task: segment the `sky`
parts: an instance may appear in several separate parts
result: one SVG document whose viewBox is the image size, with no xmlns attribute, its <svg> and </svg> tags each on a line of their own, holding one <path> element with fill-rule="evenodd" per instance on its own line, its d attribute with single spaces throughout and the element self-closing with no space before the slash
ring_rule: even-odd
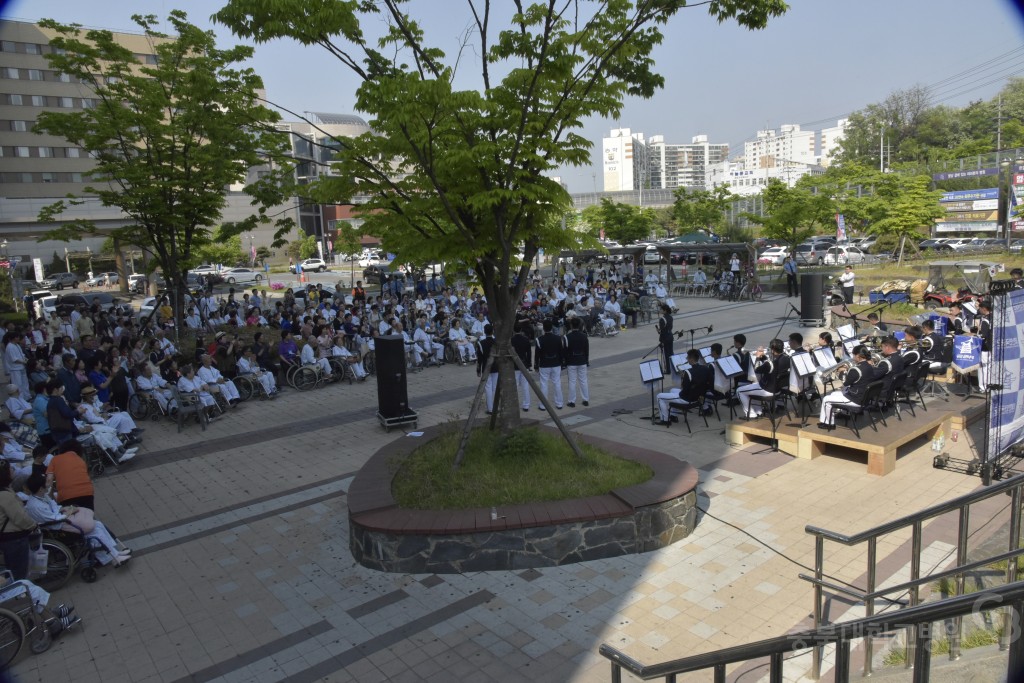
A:
<svg viewBox="0 0 1024 683">
<path fill-rule="evenodd" d="M 601 139 L 613 128 L 628 128 L 649 136 L 661 134 L 668 143 L 689 142 L 694 135 L 707 134 L 711 142 L 728 142 L 734 155 L 759 130 L 793 122 L 813 131 L 835 125 L 836 119 L 885 98 L 891 92 L 916 85 L 933 86 L 933 102 L 954 106 L 994 96 L 1010 76 L 1024 76 L 1024 15 L 1011 0 L 790 0 L 790 11 L 761 31 L 749 31 L 728 23 L 719 25 L 698 6 L 681 11 L 664 29 L 665 41 L 653 54 L 666 86 L 649 100 L 628 98 L 619 119 L 594 118 L 585 121 L 581 134 L 593 142 L 592 159 L 600 161 Z M 355 80 L 322 48 L 301 46 L 288 40 L 256 46 L 252 65 L 264 80 L 268 99 L 296 112 L 353 113 Z M 101 0 L 93 3 L 71 0 L 0 0 L 4 19 L 35 21 L 46 18 L 121 31 L 138 30 L 129 17 L 135 12 L 165 16 L 171 9 L 183 9 L 193 23 L 216 31 L 221 47 L 238 42 L 228 31 L 208 20 L 222 3 L 197 0 Z M 451 53 L 470 19 L 461 0 L 416 0 L 410 4 L 414 14 L 420 14 L 429 40 Z M 597 166 L 559 170 L 571 193 L 602 190 L 601 170 Z"/>
</svg>

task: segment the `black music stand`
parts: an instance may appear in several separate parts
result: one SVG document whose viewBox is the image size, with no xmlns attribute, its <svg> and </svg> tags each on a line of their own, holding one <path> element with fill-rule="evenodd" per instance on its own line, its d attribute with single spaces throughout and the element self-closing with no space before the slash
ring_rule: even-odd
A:
<svg viewBox="0 0 1024 683">
<path fill-rule="evenodd" d="M 801 426 L 806 426 L 809 410 L 810 398 L 806 395 L 807 389 L 803 387 L 805 383 L 810 382 L 810 386 L 813 387 L 813 377 L 817 371 L 817 367 L 815 363 L 815 356 L 810 353 L 798 353 L 791 356 L 792 369 L 799 379 L 801 390 L 795 395 L 804 397 L 805 407 L 800 411 L 802 420 Z"/>
<path fill-rule="evenodd" d="M 744 371 L 735 358 L 730 355 L 719 358 L 716 362 L 720 371 L 729 380 L 732 387 L 730 399 L 728 402 L 730 409 L 730 419 L 735 419 L 735 397 L 737 380 L 740 376 L 744 375 Z"/>
<path fill-rule="evenodd" d="M 661 363 L 660 359 L 654 359 L 641 362 L 639 367 L 643 383 L 650 385 L 651 397 L 651 414 L 650 421 L 653 425 L 660 419 L 656 411 L 656 403 L 654 387 L 655 382 L 663 380 L 664 374 L 661 367 Z"/>
</svg>

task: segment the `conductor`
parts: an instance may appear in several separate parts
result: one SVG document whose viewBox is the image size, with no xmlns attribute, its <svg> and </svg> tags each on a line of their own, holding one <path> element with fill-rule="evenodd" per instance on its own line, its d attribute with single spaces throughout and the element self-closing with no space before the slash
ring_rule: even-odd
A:
<svg viewBox="0 0 1024 683">
<path fill-rule="evenodd" d="M 662 314 L 659 319 L 657 324 L 657 328 L 659 335 L 659 344 L 662 348 L 664 363 L 664 371 L 666 374 L 674 372 L 671 362 L 671 358 L 673 354 L 673 318 L 671 312 L 671 308 L 664 302 L 661 306 Z"/>
</svg>

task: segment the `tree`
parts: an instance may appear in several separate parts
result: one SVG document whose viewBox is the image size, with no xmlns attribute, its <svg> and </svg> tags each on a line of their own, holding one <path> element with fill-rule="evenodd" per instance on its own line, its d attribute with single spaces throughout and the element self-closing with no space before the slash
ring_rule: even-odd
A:
<svg viewBox="0 0 1024 683">
<path fill-rule="evenodd" d="M 469 28 L 454 59 L 429 43 L 421 25 L 405 11 L 414 5 L 404 0 L 312 3 L 301 0 L 231 1 L 214 16 L 241 37 L 261 43 L 285 37 L 325 48 L 359 80 L 354 108 L 369 115 L 373 132 L 342 142 L 334 175 L 321 179 L 319 200 L 347 204 L 355 195 L 368 198 L 358 209 L 367 233 L 380 236 L 401 262 L 419 259 L 463 262 L 472 266 L 486 293 L 496 341 L 494 351 L 500 369 L 497 426 L 506 433 L 520 424 L 510 340 L 531 263 L 541 247 L 550 252 L 579 245 L 578 233 L 562 229 L 562 218 L 572 211 L 568 193 L 550 177 L 562 165 L 581 166 L 590 162 L 590 143 L 577 132 L 588 116 L 619 117 L 625 96 L 651 97 L 665 80 L 655 72 L 652 51 L 664 38 L 659 28 L 685 6 L 684 0 L 613 0 L 593 5 L 579 1 L 514 3 L 468 0 Z M 720 21 L 732 19 L 749 28 L 760 28 L 787 8 L 783 0 L 710 0 L 707 10 Z M 475 53 L 477 89 L 455 89 L 468 79 L 456 71 Z M 482 383 L 470 412 L 470 423 L 482 396 Z"/>
<path fill-rule="evenodd" d="M 341 220 L 336 223 L 335 251 L 345 255 L 354 255 L 360 253 L 362 248 L 361 241 L 361 232 L 352 226 L 350 222 Z"/>
<path fill-rule="evenodd" d="M 918 239 L 922 237 L 922 228 L 926 235 L 937 219 L 946 213 L 939 202 L 942 196 L 942 191 L 929 190 L 930 178 L 926 176 L 912 176 L 893 174 L 884 174 L 884 178 L 876 186 L 875 192 L 882 215 L 869 228 L 870 233 L 878 235 L 888 235 L 899 239 L 899 251 L 898 260 L 902 265 L 903 253 L 907 238 Z"/>
<path fill-rule="evenodd" d="M 731 203 L 735 198 L 726 186 L 721 185 L 709 190 L 697 190 L 680 187 L 674 193 L 676 198 L 672 208 L 675 221 L 684 232 L 690 233 L 702 229 L 712 231 L 720 230 L 724 224 L 726 211 Z"/>
<path fill-rule="evenodd" d="M 791 188 L 778 179 L 771 178 L 762 193 L 764 215 L 744 214 L 750 221 L 762 226 L 761 236 L 785 241 L 793 248 L 833 220 L 835 205 L 832 199 L 823 193 L 813 193 L 809 190 L 799 186 Z"/>
<path fill-rule="evenodd" d="M 172 11 L 167 19 L 175 34 L 174 38 L 157 31 L 156 16 L 132 16 L 152 43 L 157 64 L 141 64 L 131 50 L 117 43 L 111 32 L 43 20 L 40 25 L 55 32 L 47 58 L 51 67 L 77 81 L 95 105 L 78 111 L 40 113 L 34 129 L 66 138 L 96 159 L 87 192 L 98 197 L 103 205 L 117 207 L 135 223 L 114 235 L 122 242 L 139 244 L 156 256 L 177 297 L 185 292 L 186 272 L 195 262 L 196 250 L 207 243 L 226 203 L 225 187 L 246 181 L 249 170 L 273 160 L 269 171 L 243 188 L 252 198 L 257 212 L 242 221 L 221 225 L 221 235 L 229 236 L 274 222 L 278 228 L 277 239 L 291 226 L 288 217 L 272 221 L 267 208 L 282 204 L 287 195 L 290 164 L 286 137 L 272 128 L 280 116 L 257 102 L 262 83 L 253 70 L 236 65 L 252 56 L 252 47 L 238 46 L 224 51 L 216 48 L 213 34 L 188 23 L 184 12 Z M 89 220 L 69 220 L 45 238 L 70 240 L 97 230 Z M 40 221 L 57 221 L 67 205 L 62 200 L 40 211 Z M 174 306 L 179 322 L 183 307 Z"/>
<path fill-rule="evenodd" d="M 645 239 L 650 235 L 655 224 L 654 213 L 652 209 L 645 209 L 632 205 L 615 202 L 607 198 L 602 198 L 600 204 L 586 207 L 582 212 L 582 216 L 590 229 L 590 234 L 596 237 L 603 233 L 604 238 L 614 240 L 622 244 L 628 244 Z"/>
<path fill-rule="evenodd" d="M 229 267 L 235 266 L 240 260 L 244 259 L 240 235 L 225 236 L 219 228 L 211 241 L 200 246 L 194 250 L 196 260 L 203 263 L 216 264 L 222 264 Z"/>
<path fill-rule="evenodd" d="M 307 235 L 305 238 L 299 241 L 299 258 L 306 259 L 316 257 L 319 255 L 318 244 L 317 238 L 313 235 Z"/>
</svg>

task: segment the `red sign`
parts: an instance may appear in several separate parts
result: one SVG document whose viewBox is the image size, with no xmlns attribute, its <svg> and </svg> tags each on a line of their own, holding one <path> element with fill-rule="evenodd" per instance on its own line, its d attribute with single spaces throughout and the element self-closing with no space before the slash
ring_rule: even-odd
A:
<svg viewBox="0 0 1024 683">
<path fill-rule="evenodd" d="M 1024 185 L 1024 173 L 1016 173 L 1013 177 L 1013 185 Z"/>
</svg>

